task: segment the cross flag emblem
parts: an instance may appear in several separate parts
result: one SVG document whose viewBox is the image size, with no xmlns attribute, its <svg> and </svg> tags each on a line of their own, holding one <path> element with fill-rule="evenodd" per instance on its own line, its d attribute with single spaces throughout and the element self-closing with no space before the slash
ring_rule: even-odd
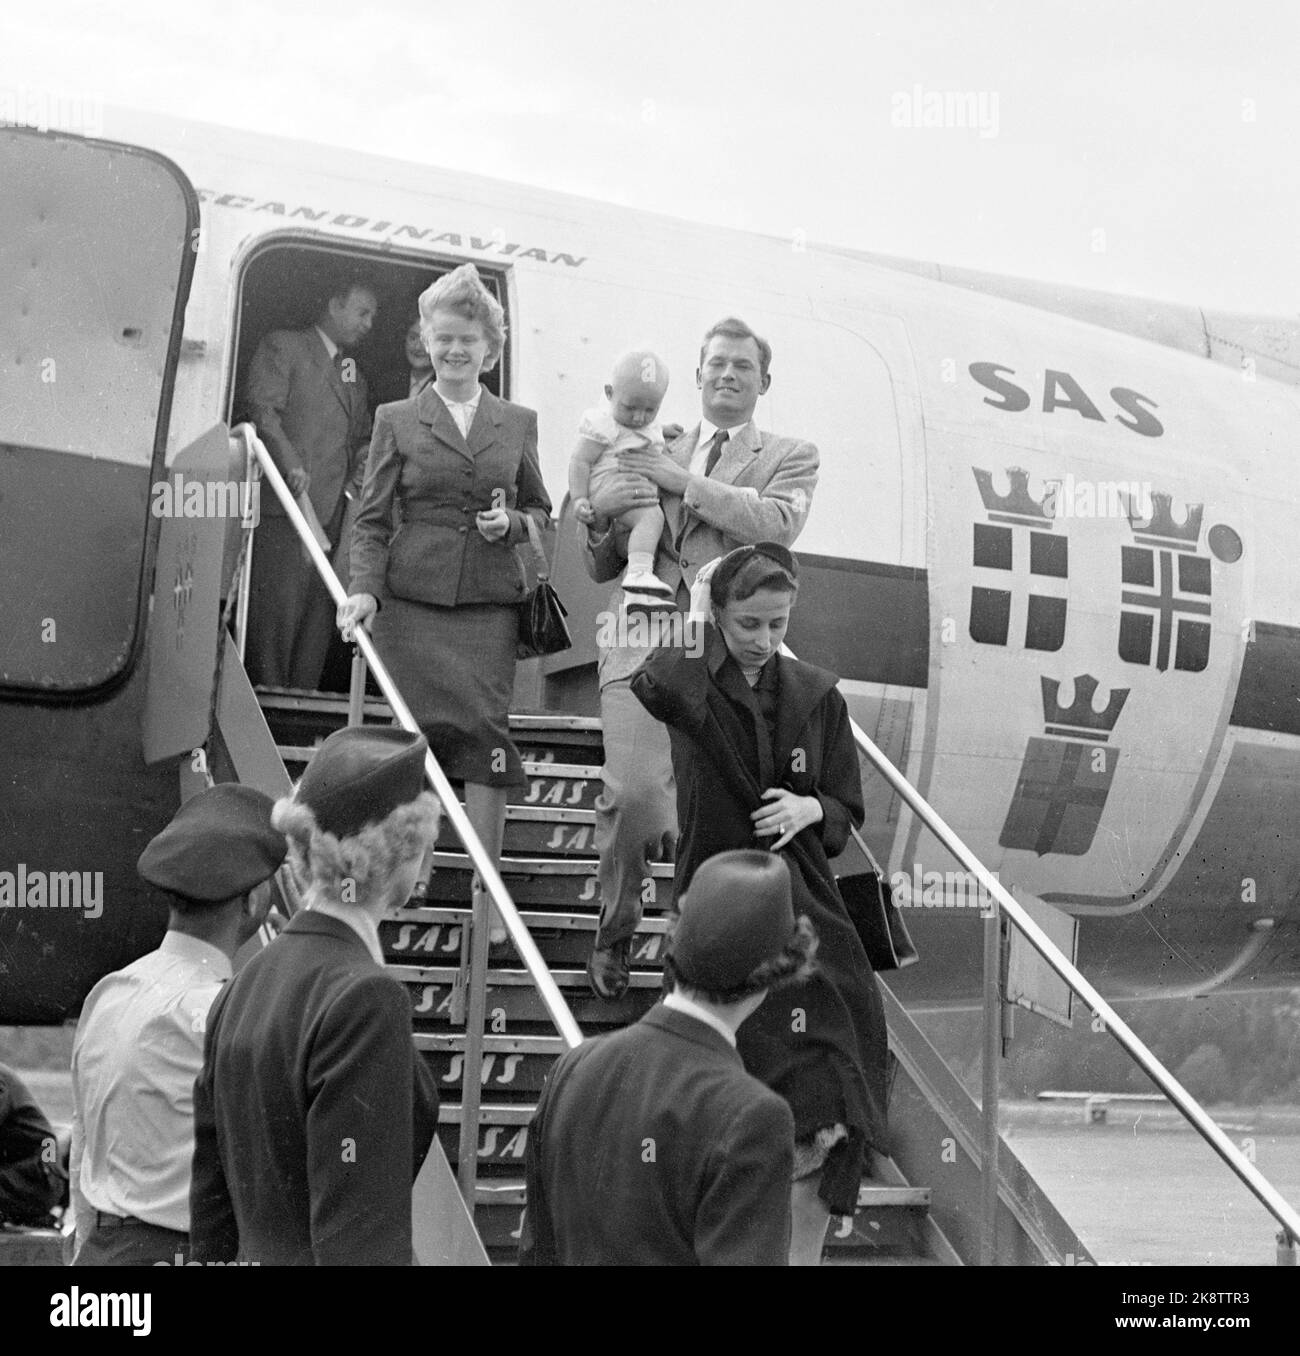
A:
<svg viewBox="0 0 1300 1356">
<path fill-rule="evenodd" d="M 1028 472 L 1018 467 L 1008 469 L 1011 492 L 1004 496 L 996 493 L 990 471 L 972 467 L 988 521 L 973 523 L 973 564 L 979 582 L 972 585 L 969 624 L 970 635 L 977 643 L 1006 646 L 1014 633 L 1028 650 L 1058 651 L 1064 642 L 1067 616 L 1068 539 L 1054 530 L 1054 517 L 1045 500 L 1036 502 L 1028 493 Z M 1023 623 L 1017 613 L 1013 628 L 1013 611 L 1023 597 Z"/>
<path fill-rule="evenodd" d="M 1122 587 L 1118 656 L 1127 663 L 1151 665 L 1164 672 L 1172 665 L 1177 670 L 1200 672 L 1208 666 L 1211 636 L 1211 560 L 1198 552 L 1204 505 L 1190 504 L 1182 524 L 1174 522 L 1169 493 L 1152 493 L 1150 519 L 1141 517 L 1133 504 L 1127 510 L 1135 544 L 1122 546 L 1121 568 Z"/>
<path fill-rule="evenodd" d="M 1074 678 L 1074 700 L 1067 709 L 1058 703 L 1060 681 L 1041 677 L 1044 735 L 1029 738 L 1013 798 L 998 841 L 1003 847 L 1033 851 L 1040 856 L 1052 853 L 1080 856 L 1089 852 L 1117 769 L 1120 750 L 1110 745 L 1109 740 L 1131 691 L 1127 688 L 1112 689 L 1106 707 L 1098 713 L 1092 704 L 1098 681 L 1088 673 Z"/>
</svg>

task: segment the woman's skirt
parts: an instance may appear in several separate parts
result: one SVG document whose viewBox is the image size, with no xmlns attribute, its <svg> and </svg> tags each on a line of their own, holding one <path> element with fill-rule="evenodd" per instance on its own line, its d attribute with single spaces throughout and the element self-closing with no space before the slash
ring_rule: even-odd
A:
<svg viewBox="0 0 1300 1356">
<path fill-rule="evenodd" d="M 486 604 L 443 607 L 386 596 L 372 628 L 378 651 L 445 773 L 452 779 L 496 786 L 522 786 L 528 784 L 520 758 L 509 732 L 508 715 L 515 677 L 518 613 L 514 604 Z"/>
</svg>

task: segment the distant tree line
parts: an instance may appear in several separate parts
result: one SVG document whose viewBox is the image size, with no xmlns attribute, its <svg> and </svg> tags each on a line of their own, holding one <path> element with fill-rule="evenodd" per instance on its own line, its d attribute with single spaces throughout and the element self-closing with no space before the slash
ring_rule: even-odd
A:
<svg viewBox="0 0 1300 1356">
<path fill-rule="evenodd" d="M 1203 999 L 1140 1000 L 1113 1004 L 1123 1019 L 1196 1098 L 1207 1103 L 1300 1105 L 1300 989 L 1244 996 L 1213 996 Z M 1003 1096 L 1029 1098 L 1044 1090 L 1151 1092 L 1153 1084 L 1107 1031 L 1097 1031 L 1091 1014 L 1076 1005 L 1073 1026 L 1068 1030 L 1024 1010 L 1014 1012 L 1013 1041 L 1001 1067 L 1000 1084 Z M 965 1013 L 926 1014 L 920 1024 L 972 1092 L 979 1095 L 981 1023 Z"/>
</svg>

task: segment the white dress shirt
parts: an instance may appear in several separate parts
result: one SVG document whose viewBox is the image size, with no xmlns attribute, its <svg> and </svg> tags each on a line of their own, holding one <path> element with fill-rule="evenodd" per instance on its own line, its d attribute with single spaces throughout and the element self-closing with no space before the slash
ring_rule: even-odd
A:
<svg viewBox="0 0 1300 1356">
<path fill-rule="evenodd" d="M 480 386 L 473 397 L 469 401 L 461 402 L 452 401 L 438 393 L 439 397 L 447 407 L 463 436 L 467 440 L 472 425 L 479 405 L 483 388 Z"/>
<path fill-rule="evenodd" d="M 326 348 L 329 357 L 332 363 L 341 349 L 339 347 L 321 327 L 315 326 L 316 331 L 320 337 Z"/>
<path fill-rule="evenodd" d="M 734 1048 L 737 1044 L 735 1033 L 721 1018 L 675 989 L 662 1000 L 665 1007 L 681 1012 L 698 1020 L 713 1028 Z"/>
<path fill-rule="evenodd" d="M 700 431 L 696 448 L 687 467 L 689 475 L 704 476 L 712 439 L 719 430 L 717 426 L 702 418 L 700 422 Z M 728 429 L 728 442 L 752 421 L 746 422 Z M 725 455 L 726 443 L 722 450 Z"/>
<path fill-rule="evenodd" d="M 81 1205 L 181 1232 L 189 1232 L 189 1191 L 194 1148 L 193 1085 L 202 1065 L 206 1014 L 232 970 L 229 958 L 218 947 L 180 932 L 168 931 L 158 949 L 100 980 L 86 1000 L 75 1038 L 72 1057 L 74 1116 L 71 1170 L 72 1186 L 78 1193 L 78 1237 L 84 1239 L 94 1221 L 81 1219 Z"/>
</svg>

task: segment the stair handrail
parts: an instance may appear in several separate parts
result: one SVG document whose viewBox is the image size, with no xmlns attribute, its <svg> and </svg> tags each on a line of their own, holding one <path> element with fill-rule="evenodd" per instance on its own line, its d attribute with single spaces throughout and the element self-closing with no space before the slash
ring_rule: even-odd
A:
<svg viewBox="0 0 1300 1356">
<path fill-rule="evenodd" d="M 566 1048 L 571 1049 L 582 1043 L 582 1032 L 519 913 L 495 865 L 468 818 L 431 748 L 425 755 L 425 773 L 441 803 L 442 813 L 450 820 L 474 868 L 483 890 L 471 892 L 472 925 L 470 936 L 457 1178 L 466 1207 L 472 1218 L 475 1207 L 481 1095 L 481 1070 L 485 1032 L 488 955 L 488 909 L 484 894 L 491 899 Z M 270 483 L 313 566 L 337 607 L 348 597 L 308 520 L 252 423 L 244 422 L 231 431 L 242 440 L 246 448 L 245 477 L 250 484 L 260 475 Z M 364 664 L 368 664 L 399 725 L 416 734 L 420 729 L 367 631 L 358 626 L 354 640 L 362 658 L 354 661 L 349 720 L 360 717 L 364 692 Z M 247 529 L 249 539 L 239 583 L 237 643 L 243 657 L 252 557 L 252 524 Z"/>
<path fill-rule="evenodd" d="M 1260 1172 L 1146 1046 L 1085 977 L 1057 947 L 1020 904 L 850 716 L 850 724 L 857 747 L 929 830 L 976 879 L 1054 972 L 1101 1018 L 1105 1027 L 1282 1228 L 1290 1249 L 1300 1244 L 1300 1215 Z M 782 645 L 782 653 L 794 658 L 793 652 Z"/>
<path fill-rule="evenodd" d="M 484 887 L 498 909 L 522 961 L 535 982 L 551 1018 L 569 1049 L 582 1043 L 583 1035 L 509 894 L 496 867 L 469 820 L 432 749 L 426 754 L 425 771 L 441 801 L 443 814 L 450 819 Z M 250 455 L 256 458 L 263 476 L 269 480 L 318 573 L 337 606 L 345 602 L 347 594 L 255 427 L 248 422 L 239 424 L 232 432 L 243 438 Z M 400 725 L 415 734 L 420 729 L 368 633 L 358 626 L 355 639 Z"/>
</svg>

